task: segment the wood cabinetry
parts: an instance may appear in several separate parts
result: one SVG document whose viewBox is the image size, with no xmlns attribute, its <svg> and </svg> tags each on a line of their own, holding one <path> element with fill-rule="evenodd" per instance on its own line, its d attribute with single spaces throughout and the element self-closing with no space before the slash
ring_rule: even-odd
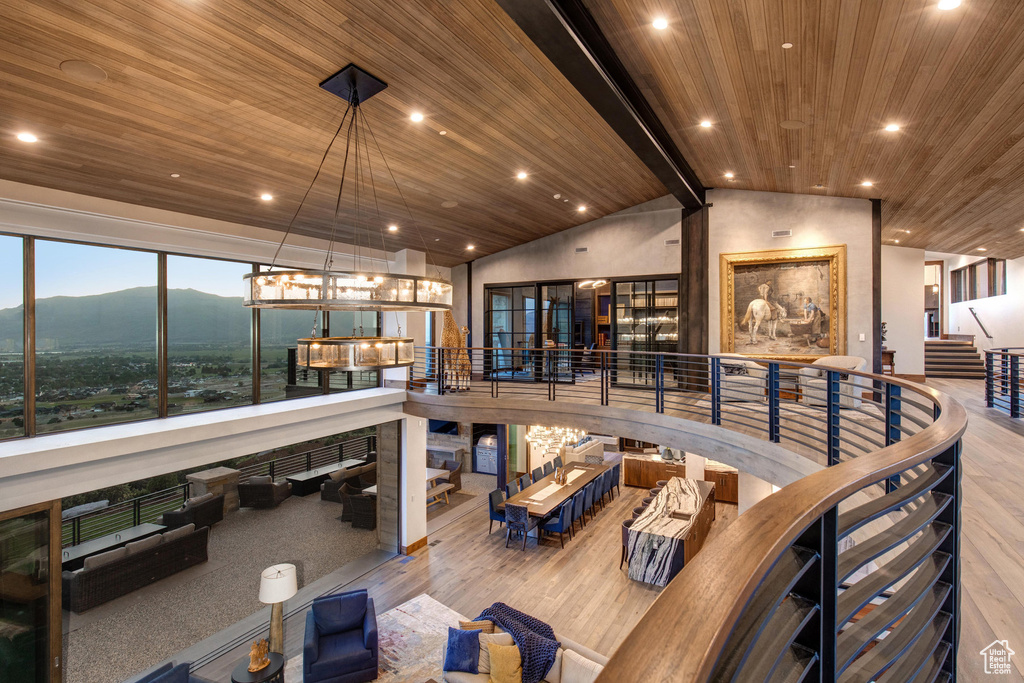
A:
<svg viewBox="0 0 1024 683">
<path fill-rule="evenodd" d="M 627 454 L 623 458 L 623 483 L 627 486 L 646 488 L 654 488 L 659 480 L 667 480 L 674 477 L 685 477 L 686 468 L 683 464 L 670 461 L 654 460 L 649 456 L 632 456 Z"/>
<path fill-rule="evenodd" d="M 730 470 L 705 469 L 704 480 L 715 484 L 715 495 L 717 500 L 721 502 L 738 503 L 738 471 Z"/>
<path fill-rule="evenodd" d="M 694 520 L 690 532 L 684 540 L 684 564 L 690 562 L 696 554 L 702 547 L 707 539 L 716 515 L 715 505 L 718 489 L 716 484 L 714 489 L 708 493 L 703 505 Z"/>
</svg>

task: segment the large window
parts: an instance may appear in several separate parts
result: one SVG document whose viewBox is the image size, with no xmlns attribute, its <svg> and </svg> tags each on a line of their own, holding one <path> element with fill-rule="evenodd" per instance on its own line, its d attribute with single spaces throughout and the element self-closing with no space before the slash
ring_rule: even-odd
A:
<svg viewBox="0 0 1024 683">
<path fill-rule="evenodd" d="M 21 238 L 0 235 L 0 439 L 24 435 L 24 345 L 23 256 L 23 243 Z"/>
<path fill-rule="evenodd" d="M 315 312 L 271 309 L 260 310 L 260 392 L 261 402 L 269 402 L 321 393 L 318 371 L 295 367 L 296 339 L 309 337 L 313 326 Z M 318 316 L 317 335 L 320 329 Z"/>
<path fill-rule="evenodd" d="M 167 256 L 168 336 L 168 415 L 252 404 L 252 351 L 251 347 L 252 311 L 242 306 L 243 275 L 251 271 L 250 264 L 177 256 Z"/>
<path fill-rule="evenodd" d="M 950 272 L 950 284 L 951 302 L 954 303 L 1007 294 L 1006 281 L 1006 263 L 1004 259 L 988 258 Z"/>
<path fill-rule="evenodd" d="M 35 248 L 36 330 L 36 429 L 39 433 L 150 418 L 158 416 L 157 355 L 157 254 L 137 251 L 37 240 Z"/>
</svg>

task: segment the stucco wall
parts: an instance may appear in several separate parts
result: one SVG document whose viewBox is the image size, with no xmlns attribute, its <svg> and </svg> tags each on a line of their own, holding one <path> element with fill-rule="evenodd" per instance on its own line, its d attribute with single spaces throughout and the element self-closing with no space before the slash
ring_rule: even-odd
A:
<svg viewBox="0 0 1024 683">
<path fill-rule="evenodd" d="M 924 268 L 925 254 L 924 250 L 883 245 L 881 257 L 882 320 L 887 325 L 887 336 L 886 347 L 896 353 L 894 359 L 897 375 L 924 375 Z"/>
<path fill-rule="evenodd" d="M 984 259 L 978 255 L 930 254 L 931 257 L 941 257 L 944 261 L 944 295 L 948 308 L 948 334 L 975 334 L 975 343 L 978 349 L 1024 346 L 1024 300 L 1019 296 L 1024 286 L 1024 258 L 1007 260 L 1007 294 L 955 303 L 950 303 L 950 271 Z M 992 338 L 987 338 L 981 327 L 968 309 L 973 307 Z"/>
</svg>

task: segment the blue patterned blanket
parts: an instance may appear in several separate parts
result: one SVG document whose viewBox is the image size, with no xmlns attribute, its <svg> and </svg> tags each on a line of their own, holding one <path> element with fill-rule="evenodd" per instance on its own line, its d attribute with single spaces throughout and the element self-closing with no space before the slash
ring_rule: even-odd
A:
<svg viewBox="0 0 1024 683">
<path fill-rule="evenodd" d="M 487 619 L 494 622 L 511 635 L 521 654 L 523 671 L 522 676 L 523 683 L 539 683 L 546 675 L 553 664 L 560 644 L 555 638 L 553 630 L 548 624 L 512 608 L 502 602 L 496 602 L 481 613 L 475 620 Z"/>
</svg>

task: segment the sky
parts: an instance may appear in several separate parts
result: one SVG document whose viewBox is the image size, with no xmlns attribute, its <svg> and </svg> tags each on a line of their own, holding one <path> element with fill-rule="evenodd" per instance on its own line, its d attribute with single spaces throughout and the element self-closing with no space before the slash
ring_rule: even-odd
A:
<svg viewBox="0 0 1024 683">
<path fill-rule="evenodd" d="M 153 253 L 42 240 L 36 240 L 36 299 L 58 296 L 87 296 L 138 287 L 155 287 L 157 282 L 157 256 Z M 242 297 L 243 290 L 242 275 L 250 270 L 249 264 L 168 255 L 168 288 L 173 289 L 193 289 L 221 296 Z M 0 236 L 0 310 L 22 305 L 22 240 L 16 237 Z"/>
</svg>

